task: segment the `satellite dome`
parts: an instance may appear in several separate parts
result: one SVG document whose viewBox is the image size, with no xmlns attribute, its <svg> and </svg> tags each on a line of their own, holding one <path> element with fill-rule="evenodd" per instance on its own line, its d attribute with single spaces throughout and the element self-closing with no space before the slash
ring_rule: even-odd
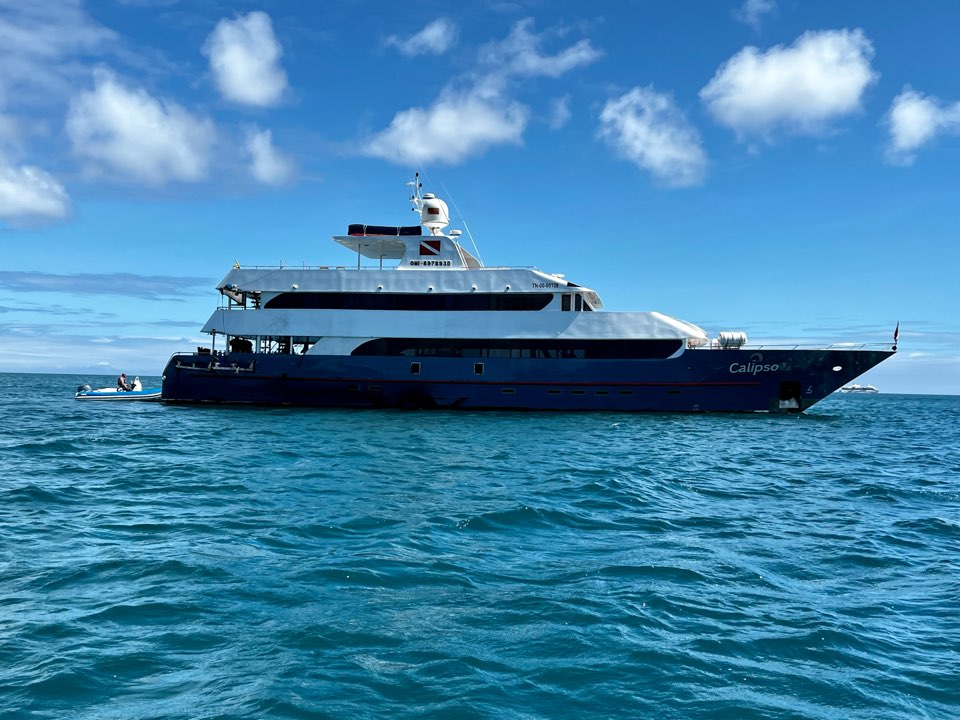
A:
<svg viewBox="0 0 960 720">
<path fill-rule="evenodd" d="M 449 225 L 449 211 L 446 203 L 431 193 L 427 193 L 423 195 L 422 205 L 420 213 L 422 225 L 430 229 L 432 233 L 436 234 L 436 232 Z"/>
</svg>

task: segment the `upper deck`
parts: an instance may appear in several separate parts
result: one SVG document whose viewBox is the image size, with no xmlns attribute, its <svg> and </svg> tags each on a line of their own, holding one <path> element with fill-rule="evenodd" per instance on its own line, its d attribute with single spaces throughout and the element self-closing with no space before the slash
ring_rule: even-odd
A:
<svg viewBox="0 0 960 720">
<path fill-rule="evenodd" d="M 411 201 L 420 214 L 422 226 L 387 226 L 355 224 L 349 226 L 348 234 L 332 237 L 338 244 L 356 253 L 356 266 L 274 267 L 242 267 L 237 263 L 221 281 L 218 288 L 232 307 L 264 309 L 280 296 L 286 307 L 305 307 L 287 296 L 293 294 L 321 293 L 476 294 L 572 293 L 567 302 L 578 309 L 595 310 L 602 308 L 602 301 L 595 291 L 575 284 L 558 275 L 549 274 L 532 267 L 485 267 L 480 259 L 462 246 L 457 229 L 445 234 L 442 230 L 450 223 L 446 203 L 431 194 L 420 194 L 419 183 Z M 362 258 L 378 261 L 375 267 L 363 266 Z M 557 297 L 557 307 L 567 304 Z"/>
<path fill-rule="evenodd" d="M 358 263 L 360 256 L 379 260 L 381 267 L 384 260 L 400 260 L 395 269 L 422 269 L 433 268 L 456 269 L 478 269 L 483 267 L 482 262 L 463 247 L 457 240 L 460 236 L 454 231 L 451 235 L 435 234 L 425 237 L 418 233 L 409 232 L 420 227 L 395 227 L 350 225 L 350 235 L 333 237 L 336 242 L 358 254 Z"/>
</svg>

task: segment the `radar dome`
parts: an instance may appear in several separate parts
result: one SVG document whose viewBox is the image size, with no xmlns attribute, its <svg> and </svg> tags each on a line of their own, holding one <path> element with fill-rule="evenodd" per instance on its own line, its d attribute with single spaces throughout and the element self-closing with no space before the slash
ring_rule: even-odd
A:
<svg viewBox="0 0 960 720">
<path fill-rule="evenodd" d="M 449 225 L 449 211 L 446 203 L 431 193 L 425 193 L 423 197 L 421 208 L 421 221 L 422 225 L 435 232 Z"/>
</svg>

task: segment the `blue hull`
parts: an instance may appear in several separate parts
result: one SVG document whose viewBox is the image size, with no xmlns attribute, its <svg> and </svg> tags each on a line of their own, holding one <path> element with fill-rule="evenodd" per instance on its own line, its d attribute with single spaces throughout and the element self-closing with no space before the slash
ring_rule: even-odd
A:
<svg viewBox="0 0 960 720">
<path fill-rule="evenodd" d="M 322 407 L 431 407 L 480 409 L 648 411 L 689 412 L 798 412 L 806 409 L 892 355 L 893 350 L 758 350 L 688 350 L 676 358 L 651 360 L 589 360 L 573 359 L 327 356 L 239 353 L 174 355 L 163 372 L 162 400 L 180 403 L 236 403 Z"/>
</svg>

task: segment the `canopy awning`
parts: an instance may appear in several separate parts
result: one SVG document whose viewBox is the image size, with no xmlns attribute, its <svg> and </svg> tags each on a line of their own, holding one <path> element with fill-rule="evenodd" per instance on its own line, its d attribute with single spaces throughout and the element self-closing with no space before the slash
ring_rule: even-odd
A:
<svg viewBox="0 0 960 720">
<path fill-rule="evenodd" d="M 333 236 L 334 240 L 343 246 L 368 258 L 375 259 L 394 259 L 399 260 L 404 257 L 406 250 L 406 243 L 404 237 L 393 236 L 351 235 L 349 236 Z"/>
</svg>

